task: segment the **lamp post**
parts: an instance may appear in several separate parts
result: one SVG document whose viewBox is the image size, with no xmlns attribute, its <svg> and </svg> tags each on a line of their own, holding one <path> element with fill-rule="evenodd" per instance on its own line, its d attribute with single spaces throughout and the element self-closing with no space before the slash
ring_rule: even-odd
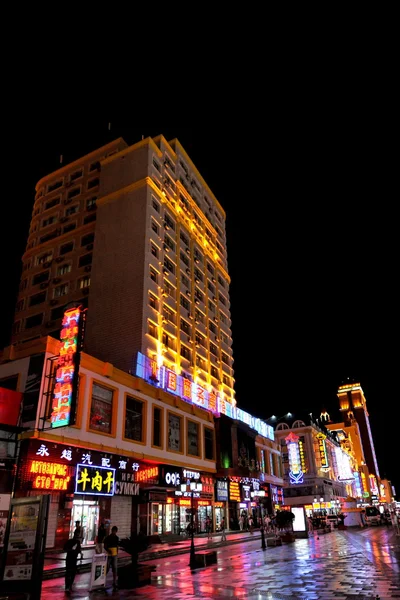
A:
<svg viewBox="0 0 400 600">
<path fill-rule="evenodd" d="M 266 549 L 266 545 L 264 531 L 264 524 L 262 521 L 261 528 L 261 546 L 262 550 L 264 550 Z"/>
<path fill-rule="evenodd" d="M 190 491 L 190 529 L 191 537 L 190 556 L 190 560 L 189 564 L 190 568 L 195 568 L 196 566 L 195 550 L 194 539 L 194 511 L 193 502 L 194 492 L 200 492 L 202 489 L 202 483 L 191 482 L 190 480 L 187 480 L 187 484 L 182 484 L 180 489 L 184 492 Z"/>
</svg>

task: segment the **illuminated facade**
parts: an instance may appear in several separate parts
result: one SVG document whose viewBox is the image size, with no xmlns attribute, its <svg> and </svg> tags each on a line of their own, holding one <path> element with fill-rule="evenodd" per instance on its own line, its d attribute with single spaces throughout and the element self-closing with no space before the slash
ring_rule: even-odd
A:
<svg viewBox="0 0 400 600">
<path fill-rule="evenodd" d="M 355 486 L 355 478 L 353 473 L 355 462 L 352 456 L 341 445 L 335 435 L 330 433 L 324 426 L 308 417 L 308 420 L 283 420 L 276 426 L 275 437 L 281 448 L 283 468 L 285 505 L 304 505 L 309 514 L 313 512 L 322 510 L 329 514 L 334 514 L 339 511 L 341 502 L 348 496 L 354 494 Z"/>
</svg>

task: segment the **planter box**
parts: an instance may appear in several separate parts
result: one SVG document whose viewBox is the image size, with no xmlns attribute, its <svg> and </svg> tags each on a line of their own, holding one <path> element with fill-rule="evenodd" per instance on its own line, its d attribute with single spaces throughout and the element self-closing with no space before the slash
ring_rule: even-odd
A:
<svg viewBox="0 0 400 600">
<path fill-rule="evenodd" d="M 216 564 L 217 562 L 217 552 L 215 551 L 201 551 L 195 553 L 195 560 L 196 564 L 195 568 L 199 568 L 211 565 L 212 564 Z"/>
<path fill-rule="evenodd" d="M 131 563 L 122 567 L 118 568 L 118 587 L 121 589 L 131 589 L 151 583 L 151 573 L 155 570 L 154 566 L 143 563 L 139 563 L 135 568 Z"/>
<path fill-rule="evenodd" d="M 294 534 L 290 533 L 285 533 L 280 536 L 282 541 L 287 543 L 291 543 L 296 541 L 296 538 Z"/>
<path fill-rule="evenodd" d="M 267 538 L 267 546 L 273 547 L 276 546 L 282 546 L 282 541 L 281 537 L 277 537 L 273 538 Z"/>
</svg>

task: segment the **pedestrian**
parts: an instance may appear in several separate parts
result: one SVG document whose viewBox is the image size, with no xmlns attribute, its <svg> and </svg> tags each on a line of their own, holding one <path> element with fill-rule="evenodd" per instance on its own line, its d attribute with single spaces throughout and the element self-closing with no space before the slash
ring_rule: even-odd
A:
<svg viewBox="0 0 400 600">
<path fill-rule="evenodd" d="M 210 516 L 207 516 L 206 521 L 206 527 L 207 537 L 208 539 L 212 539 L 212 524 Z"/>
<path fill-rule="evenodd" d="M 117 536 L 118 528 L 117 526 L 113 526 L 110 534 L 104 538 L 104 547 L 108 555 L 107 562 L 107 575 L 111 567 L 113 578 L 113 589 L 116 590 L 117 588 L 117 572 L 118 566 L 117 562 L 119 542 L 119 537 Z"/>
<path fill-rule="evenodd" d="M 97 553 L 102 554 L 104 551 L 104 540 L 106 536 L 106 531 L 105 527 L 104 522 L 102 522 L 99 527 L 97 536 L 96 551 Z"/>
<path fill-rule="evenodd" d="M 80 560 L 84 559 L 83 558 L 82 546 L 83 540 L 83 529 L 80 523 L 80 520 L 76 520 L 78 521 L 75 521 L 75 528 L 73 536 L 74 539 L 79 541 L 80 551 L 79 550 L 80 556 Z"/>
<path fill-rule="evenodd" d="M 249 528 L 251 535 L 253 532 L 253 526 L 254 524 L 252 516 L 249 516 L 248 523 Z"/>
<path fill-rule="evenodd" d="M 64 546 L 64 550 L 66 553 L 66 560 L 65 583 L 65 591 L 70 592 L 72 588 L 77 571 L 77 564 L 78 556 L 81 551 L 81 547 L 79 539 L 73 537 L 66 542 Z"/>
<path fill-rule="evenodd" d="M 311 516 L 310 515 L 307 519 L 308 529 L 308 533 L 311 535 L 313 535 L 314 529 L 313 524 L 313 520 Z"/>
<path fill-rule="evenodd" d="M 226 532 L 225 528 L 226 528 L 225 524 L 225 520 L 226 519 L 222 518 L 220 526 L 221 534 L 221 542 L 225 542 L 226 540 Z"/>
<path fill-rule="evenodd" d="M 240 531 L 243 531 L 244 523 L 244 517 L 242 514 L 239 519 L 239 525 Z"/>
<path fill-rule="evenodd" d="M 270 533 L 270 526 L 271 520 L 268 514 L 266 514 L 264 518 L 264 525 L 265 531 L 266 533 Z"/>
</svg>

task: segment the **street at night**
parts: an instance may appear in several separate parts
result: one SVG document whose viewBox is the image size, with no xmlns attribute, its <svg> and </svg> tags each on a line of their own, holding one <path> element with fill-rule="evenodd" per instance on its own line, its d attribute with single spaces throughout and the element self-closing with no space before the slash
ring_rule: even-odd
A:
<svg viewBox="0 0 400 600">
<path fill-rule="evenodd" d="M 378 598 L 382 600 L 400 597 L 400 538 L 390 526 L 338 531 L 305 539 L 298 539 L 293 543 L 262 550 L 259 533 L 255 532 L 252 541 L 249 534 L 243 534 L 243 542 L 229 544 L 229 540 L 237 542 L 240 534 L 228 534 L 228 544 L 221 544 L 217 536 L 209 545 L 217 548 L 218 564 L 192 572 L 189 567 L 189 553 L 160 558 L 146 562 L 156 566 L 151 585 L 131 590 L 120 590 L 113 592 L 111 573 L 108 577 L 106 590 L 89 592 L 89 573 L 78 574 L 71 596 L 79 599 L 107 597 L 114 598 L 166 599 L 171 600 L 202 598 L 279 599 L 283 598 L 322 599 Z M 44 580 L 41 598 L 56 600 L 65 597 L 63 578 Z M 206 539 L 196 538 L 196 547 L 208 544 Z"/>
</svg>

